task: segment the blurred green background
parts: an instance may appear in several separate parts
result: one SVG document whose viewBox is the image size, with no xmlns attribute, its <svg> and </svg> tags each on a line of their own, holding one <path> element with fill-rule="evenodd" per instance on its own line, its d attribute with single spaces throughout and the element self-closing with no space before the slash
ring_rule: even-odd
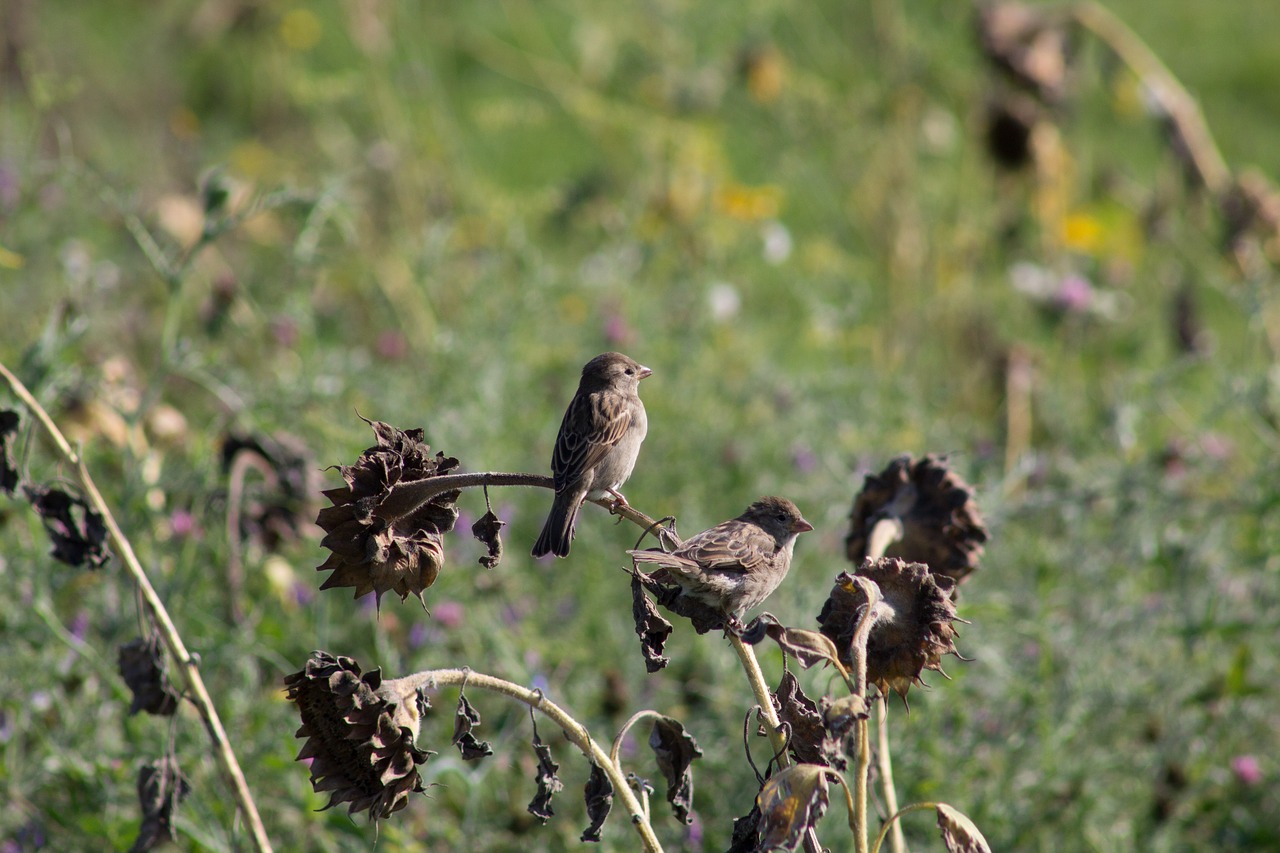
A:
<svg viewBox="0 0 1280 853">
<path fill-rule="evenodd" d="M 356 414 L 414 428 L 469 470 L 545 471 L 561 414 L 588 357 L 619 348 L 656 371 L 643 387 L 651 429 L 626 496 L 649 515 L 676 514 L 685 535 L 734 515 L 761 493 L 792 497 L 818 529 L 801 540 L 790 578 L 766 606 L 786 623 L 810 628 L 843 559 L 848 510 L 863 477 L 899 453 L 945 452 L 974 487 L 992 534 L 987 556 L 960 596 L 962 653 L 892 718 L 900 801 L 945 800 L 971 816 L 997 850 L 1276 850 L 1280 514 L 1280 323 L 1274 235 L 1243 262 L 1225 249 L 1219 204 L 1188 183 L 1137 79 L 1091 36 L 1075 34 L 1068 101 L 1044 115 L 1050 146 L 1020 170 L 993 163 L 986 128 L 990 105 L 1013 87 L 982 58 L 971 5 L 939 2 L 391 3 L 373 0 L 291 5 L 234 0 L 118 4 L 6 0 L 0 166 L 0 360 L 19 373 L 76 441 L 202 667 L 277 849 L 368 850 L 376 833 L 311 791 L 280 680 L 318 647 L 395 675 L 460 664 L 542 688 L 605 741 L 631 712 L 650 706 L 683 719 L 707 753 L 694 767 L 696 823 L 686 831 L 657 803 L 656 824 L 668 849 L 721 850 L 756 789 L 740 739 L 751 696 L 727 643 L 677 624 L 666 672 L 646 676 L 630 621 L 624 553 L 637 534 L 588 506 L 570 559 L 536 563 L 526 556 L 550 502 L 545 492 L 492 490 L 493 508 L 508 522 L 504 563 L 486 572 L 468 532 L 485 499 L 469 492 L 426 616 L 415 600 L 351 601 L 346 590 L 319 592 L 318 493 L 289 505 L 303 522 L 245 542 L 243 621 L 229 620 L 226 436 L 272 436 L 307 448 L 304 470 L 326 488 L 373 438 Z M 195 787 L 176 821 L 182 850 L 236 850 L 238 828 L 196 715 L 131 717 L 114 650 L 137 634 L 135 601 L 116 565 L 94 573 L 51 562 L 45 535 L 22 501 L 0 498 L 1 633 L 0 841 L 7 850 L 126 849 L 138 831 L 137 766 L 173 747 Z M 535 768 L 527 712 L 472 694 L 497 755 L 468 767 L 450 746 L 452 696 L 441 696 L 423 734 L 432 789 L 379 828 L 389 849 L 577 849 L 587 764 L 544 723 L 567 785 L 546 828 L 527 815 Z M 1228 165 L 1280 177 L 1280 17 L 1264 2 L 1121 1 L 1110 4 L 1196 97 Z M 29 482 L 74 480 L 32 432 L 16 449 Z M 905 821 L 912 849 L 942 849 L 929 817 Z M 603 849 L 634 849 L 636 837 L 615 813 Z M 821 824 L 828 847 L 850 846 L 840 813 Z M 251 474 L 247 501 L 271 505 L 273 491 Z M 826 672 L 801 676 L 811 696 L 835 688 Z M 782 672 L 777 649 L 762 650 L 768 680 Z M 632 769 L 656 779 L 650 758 L 637 749 Z"/>
</svg>

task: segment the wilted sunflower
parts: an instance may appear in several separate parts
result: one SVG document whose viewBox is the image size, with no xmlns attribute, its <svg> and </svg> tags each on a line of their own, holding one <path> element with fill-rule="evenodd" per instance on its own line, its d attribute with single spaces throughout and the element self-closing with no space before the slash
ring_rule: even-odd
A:
<svg viewBox="0 0 1280 853">
<path fill-rule="evenodd" d="M 865 561 L 857 571 L 858 576 L 872 581 L 879 587 L 882 597 L 875 607 L 876 619 L 867 640 L 867 681 L 885 694 L 891 688 L 904 698 L 912 684 L 923 684 L 919 676 L 926 669 L 942 672 L 940 661 L 943 654 L 959 655 L 954 645 L 956 613 L 951 597 L 952 580 L 932 574 L 927 566 L 891 558 Z M 868 603 L 864 591 L 848 572 L 842 572 L 836 579 L 835 585 L 818 618 L 822 632 L 835 642 L 843 663 L 852 668 L 851 643 L 859 620 Z"/>
<path fill-rule="evenodd" d="M 860 564 L 868 555 L 869 540 L 877 521 L 888 518 L 897 519 L 902 525 L 902 538 L 888 546 L 884 555 L 926 564 L 931 571 L 960 582 L 978 567 L 987 533 L 973 496 L 973 489 L 951 469 L 945 456 L 930 454 L 917 461 L 906 455 L 896 458 L 880 473 L 868 475 L 852 506 L 850 531 L 846 539 L 846 554 L 851 563 Z"/>
<path fill-rule="evenodd" d="M 322 492 L 335 505 L 321 510 L 316 521 L 327 533 L 320 544 L 332 552 L 318 570 L 334 572 L 320 588 L 354 586 L 357 599 L 373 591 L 379 602 L 384 592 L 393 591 L 403 600 L 413 593 L 422 601 L 422 592 L 433 584 L 444 562 L 443 535 L 453 529 L 459 514 L 455 502 L 460 492 L 454 489 L 440 494 L 423 503 L 405 488 L 417 482 L 446 474 L 459 466 L 458 460 L 440 453 L 432 454 L 421 429 L 403 431 L 382 422 L 369 421 L 379 443 L 363 452 L 354 466 L 338 466 L 346 486 Z"/>
<path fill-rule="evenodd" d="M 424 790 L 418 768 L 432 754 L 415 746 L 421 716 L 430 705 L 424 693 L 410 688 L 405 679 L 383 681 L 379 668 L 363 674 L 356 661 L 315 650 L 303 670 L 285 678 L 288 699 L 296 703 L 303 721 L 295 736 L 308 739 L 296 759 L 311 759 L 311 781 L 316 792 L 333 792 L 324 809 L 349 802 L 349 813 L 367 810 L 374 821 L 385 818 L 407 805 L 409 793 Z"/>
</svg>

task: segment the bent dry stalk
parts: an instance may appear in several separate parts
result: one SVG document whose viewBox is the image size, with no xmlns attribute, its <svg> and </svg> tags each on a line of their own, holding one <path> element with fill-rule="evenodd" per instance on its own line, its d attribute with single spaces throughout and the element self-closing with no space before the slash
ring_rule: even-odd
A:
<svg viewBox="0 0 1280 853">
<path fill-rule="evenodd" d="M 244 776 L 224 728 L 203 681 L 196 659 L 189 653 L 172 619 L 137 558 L 131 544 L 119 526 L 83 462 L 46 411 L 17 377 L 0 363 L 0 374 L 23 403 L 36 417 L 64 459 L 75 468 L 86 497 L 103 519 L 113 548 L 138 589 L 168 651 L 178 663 L 189 699 L 200 714 L 213 745 L 215 758 L 221 767 L 248 826 L 253 847 L 256 851 L 271 851 L 271 845 Z"/>
</svg>

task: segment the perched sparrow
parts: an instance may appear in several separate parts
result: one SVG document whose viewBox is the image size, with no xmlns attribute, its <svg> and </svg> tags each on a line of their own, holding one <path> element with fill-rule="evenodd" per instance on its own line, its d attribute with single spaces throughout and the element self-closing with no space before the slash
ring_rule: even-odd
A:
<svg viewBox="0 0 1280 853">
<path fill-rule="evenodd" d="M 612 496 L 619 505 L 626 505 L 626 499 L 617 491 L 630 476 L 647 430 L 647 417 L 638 393 L 638 383 L 653 372 L 621 353 L 609 352 L 595 357 L 584 366 L 578 390 L 565 413 L 556 442 L 552 462 L 555 496 L 551 510 L 532 552 L 533 556 L 540 557 L 550 552 L 562 558 L 569 553 L 578 512 L 584 500 Z"/>
<path fill-rule="evenodd" d="M 744 613 L 762 603 L 784 579 L 789 569 L 797 535 L 814 529 L 790 500 L 778 497 L 764 497 L 752 504 L 736 519 L 723 522 L 685 541 L 679 548 L 669 553 L 658 550 L 633 550 L 628 552 L 636 562 L 658 564 L 665 572 L 666 578 L 679 585 L 684 595 L 725 613 L 732 622 L 740 622 Z"/>
</svg>

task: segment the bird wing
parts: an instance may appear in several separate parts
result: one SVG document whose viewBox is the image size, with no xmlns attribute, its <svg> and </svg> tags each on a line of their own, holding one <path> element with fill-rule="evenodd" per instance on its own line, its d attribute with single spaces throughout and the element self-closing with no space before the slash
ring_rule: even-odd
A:
<svg viewBox="0 0 1280 853">
<path fill-rule="evenodd" d="M 777 549 L 775 540 L 756 525 L 736 519 L 724 522 L 693 537 L 674 552 L 676 556 L 695 563 L 707 570 L 741 573 L 751 573 L 769 564 Z"/>
<path fill-rule="evenodd" d="M 623 394 L 607 390 L 576 397 L 566 412 L 557 440 L 553 456 L 552 470 L 557 492 L 562 491 L 570 483 L 579 482 L 583 474 L 598 464 L 611 447 L 617 444 L 626 433 L 632 421 L 631 411 Z"/>
</svg>

